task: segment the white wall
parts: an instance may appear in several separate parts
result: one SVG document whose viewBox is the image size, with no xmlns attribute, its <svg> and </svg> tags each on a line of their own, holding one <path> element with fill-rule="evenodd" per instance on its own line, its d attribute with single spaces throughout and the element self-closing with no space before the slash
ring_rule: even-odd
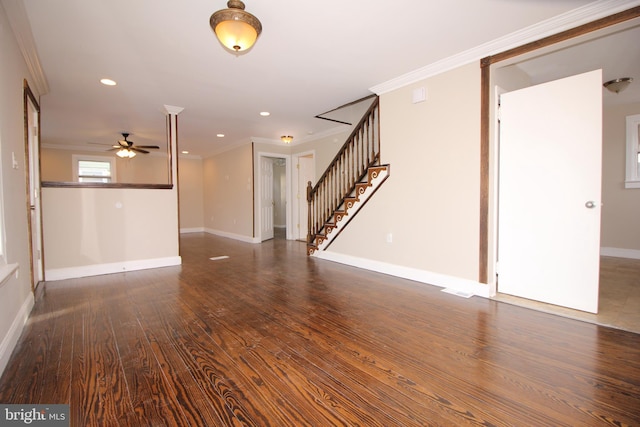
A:
<svg viewBox="0 0 640 427">
<path fill-rule="evenodd" d="M 4 239 L 2 243 L 6 262 L 18 265 L 17 275 L 11 274 L 4 282 L 0 283 L 0 375 L 4 369 L 22 330 L 25 321 L 33 305 L 33 295 L 31 291 L 27 223 L 27 211 L 25 165 L 25 157 L 23 109 L 23 80 L 31 78 L 8 23 L 4 9 L 0 3 L 0 50 L 2 58 L 0 65 L 0 128 L 1 188 L 4 222 Z M 12 168 L 12 153 L 18 162 L 18 169 Z"/>
</svg>

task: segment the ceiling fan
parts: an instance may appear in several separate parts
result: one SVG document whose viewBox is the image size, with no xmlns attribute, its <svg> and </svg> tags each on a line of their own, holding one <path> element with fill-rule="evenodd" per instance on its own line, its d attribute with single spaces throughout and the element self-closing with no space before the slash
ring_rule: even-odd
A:
<svg viewBox="0 0 640 427">
<path fill-rule="evenodd" d="M 127 139 L 130 134 L 128 133 L 122 133 L 123 139 L 118 141 L 118 143 L 113 145 L 109 151 L 119 150 L 115 154 L 122 158 L 132 158 L 138 153 L 148 154 L 149 153 L 148 149 L 159 149 L 159 146 L 155 145 L 134 145 L 134 142 Z"/>
</svg>

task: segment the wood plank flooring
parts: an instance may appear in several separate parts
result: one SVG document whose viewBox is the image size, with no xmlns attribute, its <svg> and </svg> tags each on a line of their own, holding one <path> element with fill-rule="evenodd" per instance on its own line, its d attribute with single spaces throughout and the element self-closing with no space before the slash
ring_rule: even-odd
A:
<svg viewBox="0 0 640 427">
<path fill-rule="evenodd" d="M 466 299 L 441 292 L 439 288 L 306 257 L 304 243 L 278 239 L 255 245 L 198 233 L 181 236 L 182 266 L 46 283 L 40 286 L 31 318 L 0 381 L 0 403 L 70 403 L 71 426 L 466 426 L 640 426 L 640 335 L 612 329 L 477 297 Z M 209 260 L 225 254 L 229 259 Z"/>
</svg>

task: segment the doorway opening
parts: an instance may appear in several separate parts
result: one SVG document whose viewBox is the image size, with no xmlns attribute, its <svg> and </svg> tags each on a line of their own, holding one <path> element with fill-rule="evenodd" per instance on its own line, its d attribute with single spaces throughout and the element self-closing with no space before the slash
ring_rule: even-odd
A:
<svg viewBox="0 0 640 427">
<path fill-rule="evenodd" d="M 32 291 L 36 290 L 38 284 L 44 280 L 44 262 L 42 238 L 42 225 L 40 179 L 40 162 L 39 158 L 40 150 L 40 106 L 25 80 L 24 85 L 24 95 L 25 141 L 27 157 L 26 168 L 26 177 L 28 197 L 28 224 L 30 263 L 30 271 Z"/>
<path fill-rule="evenodd" d="M 260 242 L 276 238 L 292 239 L 291 224 L 291 183 L 291 158 L 287 155 L 271 153 L 258 153 L 259 170 L 258 177 L 258 192 L 257 196 L 258 202 L 258 232 Z"/>
<path fill-rule="evenodd" d="M 481 209 L 487 213 L 481 225 L 481 234 L 486 233 L 486 239 L 480 239 L 488 245 L 481 249 L 480 281 L 488 283 L 492 289 L 491 294 L 498 300 L 514 300 L 509 296 L 498 293 L 496 277 L 497 266 L 496 261 L 498 232 L 497 225 L 497 190 L 498 186 L 497 165 L 498 146 L 496 141 L 495 106 L 496 102 L 495 85 L 507 86 L 508 90 L 515 90 L 514 85 L 529 86 L 599 68 L 603 69 L 603 81 L 610 80 L 612 75 L 625 74 L 626 70 L 617 68 L 622 65 L 639 69 L 637 54 L 632 61 L 616 61 L 608 56 L 621 51 L 615 46 L 621 46 L 617 40 L 629 36 L 637 38 L 640 26 L 638 10 L 632 10 L 609 18 L 594 22 L 567 36 L 560 35 L 554 36 L 552 41 L 544 41 L 536 45 L 541 48 L 524 47 L 483 59 L 483 98 L 485 102 L 483 109 L 483 149 L 486 169 L 483 173 L 482 194 L 486 195 Z M 614 139 L 615 134 L 607 120 L 619 120 L 612 115 L 629 114 L 640 105 L 639 86 L 618 94 L 610 93 L 603 89 L 603 108 L 605 121 L 603 125 L 603 150 L 602 223 L 601 227 L 602 255 L 609 254 L 606 250 L 611 245 L 611 227 L 608 218 L 617 217 L 630 209 L 616 207 L 623 185 L 617 185 L 607 177 L 612 168 L 611 144 L 607 141 Z M 625 281 L 610 265 L 632 264 L 632 269 L 639 262 L 631 249 L 627 258 L 600 257 L 600 303 L 598 315 L 562 308 L 557 306 L 538 304 L 529 300 L 519 299 L 515 303 L 558 314 L 633 331 L 620 309 L 625 306 L 625 293 L 612 290 L 620 286 L 615 283 Z M 512 78 L 507 82 L 493 79 L 501 73 L 510 73 Z M 564 71 L 565 75 L 551 74 Z M 616 293 L 623 299 L 615 299 Z M 623 173 L 618 180 L 624 180 Z M 522 79 L 529 80 L 525 85 Z"/>
</svg>

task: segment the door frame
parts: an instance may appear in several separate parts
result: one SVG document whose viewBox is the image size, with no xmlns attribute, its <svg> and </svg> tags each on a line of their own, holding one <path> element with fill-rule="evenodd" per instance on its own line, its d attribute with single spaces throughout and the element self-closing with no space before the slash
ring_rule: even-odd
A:
<svg viewBox="0 0 640 427">
<path fill-rule="evenodd" d="M 494 189 L 496 182 L 497 160 L 492 133 L 496 131 L 492 124 L 496 113 L 494 107 L 493 96 L 491 84 L 491 68 L 501 62 L 551 46 L 557 43 L 563 42 L 640 17 L 640 6 L 639 6 L 594 21 L 527 44 L 480 59 L 481 77 L 481 130 L 480 153 L 480 188 L 479 259 L 478 282 L 489 285 L 489 297 L 495 296 L 497 291 L 497 284 L 495 278 L 496 269 L 495 246 L 497 229 L 492 225 L 496 222 L 497 211 L 494 207 L 497 195 Z"/>
<path fill-rule="evenodd" d="M 258 162 L 257 184 L 258 194 L 256 194 L 257 204 L 257 234 L 256 239 L 258 242 L 262 241 L 262 158 L 271 158 L 284 159 L 286 164 L 285 168 L 286 174 L 286 189 L 285 193 L 286 197 L 286 207 L 285 211 L 286 217 L 286 240 L 293 240 L 293 237 L 291 223 L 292 225 L 291 193 L 292 195 L 291 186 L 291 155 L 282 154 L 280 153 L 258 152 L 257 155 Z"/>
<path fill-rule="evenodd" d="M 35 96 L 29 87 L 28 82 L 24 79 L 23 88 L 25 157 L 26 203 L 26 208 L 28 232 L 28 244 L 30 264 L 29 269 L 32 292 L 34 292 L 38 284 L 45 280 L 44 259 L 44 254 L 40 176 L 41 171 L 40 160 L 40 134 L 41 112 L 39 104 Z M 32 173 L 36 180 L 34 189 L 35 203 L 31 205 L 32 181 Z M 30 119 L 30 109 L 31 107 L 37 116 L 35 124 Z M 30 132 L 29 127 L 35 125 L 38 130 L 34 133 Z M 38 260 L 34 260 L 34 249 L 40 254 Z M 35 228 L 31 216 L 35 217 Z M 34 248 L 34 241 L 36 242 L 36 248 Z"/>
</svg>

